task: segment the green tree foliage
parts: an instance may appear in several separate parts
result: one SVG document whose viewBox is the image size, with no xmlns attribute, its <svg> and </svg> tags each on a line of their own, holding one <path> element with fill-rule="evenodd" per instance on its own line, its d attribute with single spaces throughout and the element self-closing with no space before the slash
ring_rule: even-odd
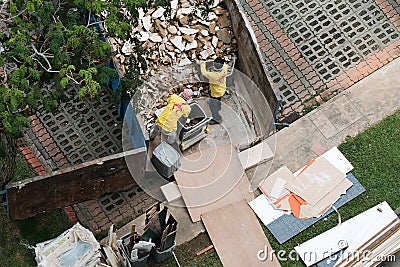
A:
<svg viewBox="0 0 400 267">
<path fill-rule="evenodd" d="M 21 136 L 22 130 L 30 125 L 27 117 L 36 107 L 39 100 L 48 112 L 58 107 L 59 100 L 63 97 L 64 89 L 74 83 L 79 85 L 80 90 L 78 94 L 81 99 L 88 99 L 95 100 L 101 87 L 116 77 L 116 71 L 105 65 L 112 55 L 109 44 L 100 40 L 98 31 L 99 23 L 105 23 L 108 37 L 118 37 L 125 40 L 131 28 L 137 22 L 138 8 L 142 8 L 145 12 L 150 8 L 164 6 L 170 12 L 169 0 L 74 0 L 70 1 L 50 0 L 2 0 L 8 1 L 7 5 L 1 5 L 0 8 L 8 7 L 9 17 L 0 19 L 9 26 L 9 32 L 5 34 L 0 33 L 0 42 L 4 50 L 0 55 L 0 75 L 6 74 L 4 80 L 0 82 L 0 150 L 7 153 L 0 153 L 0 157 L 12 156 L 8 159 L 8 166 L 14 166 L 15 153 L 11 153 L 16 145 L 15 139 Z M 133 92 L 142 83 L 139 69 L 146 69 L 146 62 L 142 56 L 141 46 L 136 46 L 137 56 L 130 59 L 131 65 L 123 81 L 123 85 L 118 94 L 122 96 L 128 96 L 127 92 Z M 107 12 L 106 21 L 94 22 L 93 17 L 99 18 L 101 12 Z M 13 172 L 8 170 L 7 174 L 0 173 L 4 180 L 10 180 Z M 0 188 L 4 185 L 4 181 L 0 179 Z M 48 84 L 55 84 L 49 90 Z M 130 18 L 126 20 L 126 14 L 130 14 Z"/>
<path fill-rule="evenodd" d="M 15 149 L 16 141 L 9 142 L 21 136 L 22 131 L 30 125 L 27 117 L 36 108 L 38 101 L 42 102 L 47 111 L 57 108 L 59 100 L 63 95 L 63 89 L 74 83 L 79 84 L 79 96 L 83 99 L 96 99 L 98 92 L 102 86 L 115 77 L 116 72 L 106 65 L 112 54 L 108 43 L 101 41 L 95 24 L 90 25 L 83 23 L 89 12 L 93 14 L 104 8 L 105 2 L 100 0 L 90 1 L 84 1 L 83 5 L 75 5 L 70 2 L 63 2 L 36 0 L 10 0 L 8 6 L 9 18 L 2 19 L 9 27 L 9 33 L 0 35 L 0 41 L 4 49 L 0 54 L 0 74 L 3 78 L 0 82 L 0 132 L 2 137 L 0 141 L 0 147 L 9 153 L 1 153 L 2 158 L 15 157 L 15 153 L 10 153 Z M 0 176 L 7 176 L 6 179 L 0 181 L 0 188 L 12 178 L 13 172 L 8 170 L 6 175 L 0 172 Z M 51 89 L 47 89 L 50 83 L 54 84 Z M 14 159 L 6 158 L 10 162 Z"/>
</svg>

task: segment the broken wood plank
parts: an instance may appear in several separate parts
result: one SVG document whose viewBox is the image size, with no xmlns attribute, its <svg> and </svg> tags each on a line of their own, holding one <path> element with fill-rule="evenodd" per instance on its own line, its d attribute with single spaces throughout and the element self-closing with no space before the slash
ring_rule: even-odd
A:
<svg viewBox="0 0 400 267">
<path fill-rule="evenodd" d="M 399 223 L 397 216 L 386 202 L 383 202 L 368 210 L 319 235 L 295 247 L 296 251 L 308 267 L 328 257 L 346 247 L 347 247 L 343 254 L 339 258 L 337 263 L 346 262 L 345 256 L 350 254 L 348 253 L 353 253 L 367 241 L 381 232 L 383 228 L 393 224 L 393 222 Z M 312 254 L 310 258 L 310 252 L 314 253 Z"/>
<path fill-rule="evenodd" d="M 224 266 L 232 267 L 253 266 L 280 266 L 280 265 L 256 217 L 245 201 L 242 200 L 202 214 L 202 220 L 211 239 L 221 261 Z M 265 261 L 263 258 L 265 252 Z"/>
<path fill-rule="evenodd" d="M 212 249 L 213 248 L 215 247 L 212 245 L 207 246 L 206 248 L 204 248 L 196 253 L 196 256 L 198 256 L 205 253 L 206 252 Z"/>
<path fill-rule="evenodd" d="M 140 148 L 94 160 L 63 169 L 58 170 L 47 175 L 34 177 L 13 183 L 7 185 L 8 196 L 9 200 L 9 213 L 10 219 L 22 219 L 34 216 L 42 212 L 65 207 L 77 203 L 97 198 L 107 193 L 118 192 L 129 189 L 138 184 L 134 181 L 143 179 L 144 175 L 142 167 L 145 163 L 146 159 L 146 148 Z M 135 173 L 131 173 L 127 162 L 131 162 L 139 167 Z"/>
</svg>

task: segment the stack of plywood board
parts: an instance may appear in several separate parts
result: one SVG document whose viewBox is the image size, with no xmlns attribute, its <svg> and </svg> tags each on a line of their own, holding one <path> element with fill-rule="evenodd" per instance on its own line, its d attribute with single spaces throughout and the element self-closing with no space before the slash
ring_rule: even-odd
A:
<svg viewBox="0 0 400 267">
<path fill-rule="evenodd" d="M 202 219 L 223 265 L 231 267 L 254 266 L 263 266 L 278 267 L 280 265 L 257 219 L 245 201 L 242 200 L 202 214 Z"/>
<path fill-rule="evenodd" d="M 352 169 L 351 165 L 344 157 L 336 147 L 334 147 L 316 159 L 312 161 L 303 168 L 294 174 L 285 166 L 279 169 L 265 180 L 259 187 L 259 188 L 271 203 L 275 209 L 292 212 L 294 216 L 301 219 L 305 219 L 315 217 L 320 217 L 354 184 L 346 178 L 346 173 Z"/>
<path fill-rule="evenodd" d="M 254 197 L 249 191 L 250 186 L 235 147 L 231 144 L 224 144 L 209 148 L 189 155 L 181 159 L 181 167 L 174 175 L 180 192 L 193 222 L 202 220 L 217 252 L 224 266 L 234 267 L 249 266 L 280 266 L 276 257 L 256 217 L 246 203 Z M 262 249 L 268 257 L 260 260 L 257 256 Z"/>
<path fill-rule="evenodd" d="M 383 202 L 351 219 L 296 247 L 296 251 L 307 266 L 322 262 L 326 265 L 342 267 L 347 266 L 355 266 L 359 267 L 372 266 L 376 266 L 387 257 L 400 251 L 400 220 L 388 204 L 389 203 Z"/>
<path fill-rule="evenodd" d="M 246 175 L 242 167 L 235 147 L 231 144 L 224 144 L 215 147 L 206 149 L 189 155 L 181 159 L 181 165 L 179 170 L 174 173 L 175 178 L 183 199 L 193 222 L 200 221 L 201 214 L 211 210 L 217 209 L 243 199 L 250 201 L 253 197 L 249 190 L 250 186 Z"/>
</svg>

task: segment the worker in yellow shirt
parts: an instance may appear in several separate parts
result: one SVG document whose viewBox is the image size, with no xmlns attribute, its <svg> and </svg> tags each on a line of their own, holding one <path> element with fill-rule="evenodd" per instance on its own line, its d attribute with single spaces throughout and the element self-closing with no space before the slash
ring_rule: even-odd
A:
<svg viewBox="0 0 400 267">
<path fill-rule="evenodd" d="M 192 99 L 192 89 L 186 89 L 178 95 L 174 94 L 170 96 L 167 100 L 167 105 L 163 111 L 157 119 L 150 131 L 150 140 L 154 140 L 155 137 L 161 133 L 162 142 L 163 140 L 170 144 L 174 144 L 176 141 L 176 133 L 178 120 L 183 116 L 186 118 L 189 116 L 191 109 L 189 105 Z"/>
<path fill-rule="evenodd" d="M 226 81 L 228 69 L 228 65 L 224 63 L 224 59 L 217 57 L 213 62 L 213 71 L 208 71 L 206 68 L 206 62 L 201 62 L 200 64 L 201 74 L 209 79 L 210 88 L 210 92 L 211 98 L 209 102 L 211 112 L 212 112 L 213 119 L 209 124 L 222 123 L 222 118 L 219 113 L 221 109 L 221 97 L 225 94 L 226 90 Z"/>
</svg>

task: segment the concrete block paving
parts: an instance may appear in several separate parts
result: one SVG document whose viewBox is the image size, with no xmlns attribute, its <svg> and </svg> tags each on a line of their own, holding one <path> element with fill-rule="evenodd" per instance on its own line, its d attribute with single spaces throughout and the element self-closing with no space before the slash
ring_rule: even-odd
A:
<svg viewBox="0 0 400 267">
<path fill-rule="evenodd" d="M 240 0 L 261 49 L 275 87 L 283 101 L 279 120 L 288 120 L 294 114 L 293 118 L 297 118 L 310 110 L 312 105 L 319 105 L 320 101 L 315 101 L 317 97 L 325 101 L 397 58 L 400 54 L 400 10 L 399 1 L 393 0 L 317 0 L 293 0 L 289 1 L 277 0 Z"/>
</svg>

